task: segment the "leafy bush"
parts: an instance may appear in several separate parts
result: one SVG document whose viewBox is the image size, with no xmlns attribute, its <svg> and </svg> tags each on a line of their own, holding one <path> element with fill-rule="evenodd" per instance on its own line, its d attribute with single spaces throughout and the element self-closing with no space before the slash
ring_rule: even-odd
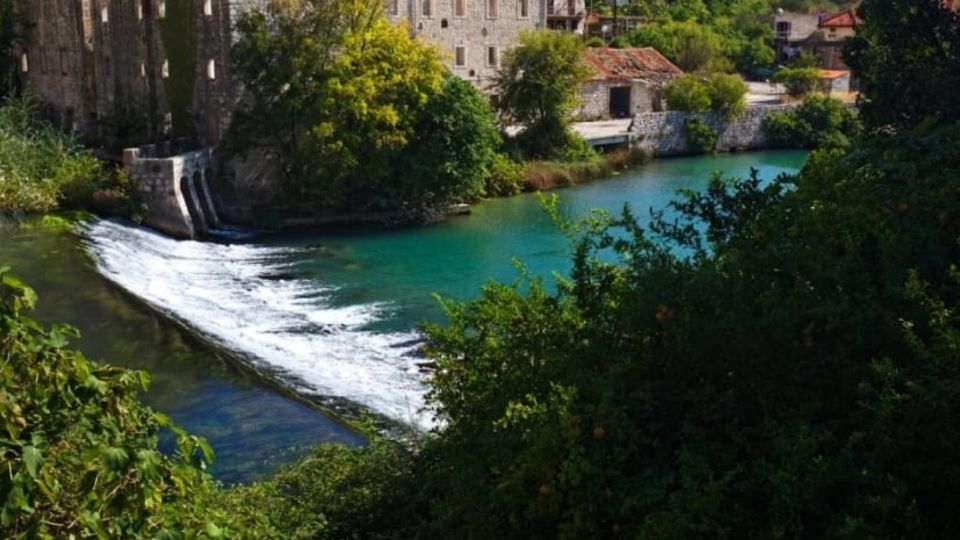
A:
<svg viewBox="0 0 960 540">
<path fill-rule="evenodd" d="M 740 75 L 717 73 L 707 76 L 705 83 L 706 89 L 710 99 L 710 109 L 729 119 L 733 119 L 741 115 L 746 107 L 746 101 L 745 96 L 748 89 Z"/>
<path fill-rule="evenodd" d="M 949 502 L 960 496 L 960 469 L 954 460 L 960 432 L 954 413 L 960 406 L 960 274 L 950 262 L 960 259 L 956 193 L 960 186 L 960 155 L 954 149 L 960 126 L 934 131 L 927 129 L 862 146 L 853 154 L 818 151 L 797 178 L 785 177 L 765 187 L 756 175 L 738 183 L 715 178 L 708 189 L 676 202 L 673 214 L 644 229 L 628 209 L 619 216 L 596 215 L 579 229 L 564 225 L 576 238 L 573 271 L 554 291 L 535 279 L 486 286 L 476 302 L 446 302 L 450 325 L 428 327 L 428 353 L 435 361 L 430 398 L 447 427 L 431 444 L 427 485 L 434 487 L 426 537 L 525 538 L 712 538 L 716 537 L 943 538 L 960 526 L 960 517 Z"/>
<path fill-rule="evenodd" d="M 498 197 L 514 195 L 520 192 L 522 188 L 524 177 L 524 169 L 523 165 L 514 161 L 504 154 L 497 154 L 491 166 L 486 182 L 485 195 Z"/>
<path fill-rule="evenodd" d="M 663 92 L 669 108 L 673 110 L 692 112 L 703 112 L 709 110 L 711 106 L 711 100 L 710 91 L 697 75 L 685 75 L 672 81 L 665 86 Z"/>
<path fill-rule="evenodd" d="M 591 48 L 601 48 L 606 47 L 606 42 L 602 38 L 597 36 L 593 36 L 585 41 L 585 46 Z"/>
<path fill-rule="evenodd" d="M 856 111 L 838 100 L 823 96 L 810 96 L 796 110 L 771 114 L 764 118 L 761 128 L 774 145 L 788 147 L 817 148 L 846 148 L 861 135 L 863 128 Z"/>
<path fill-rule="evenodd" d="M 623 36 L 618 36 L 610 41 L 609 47 L 619 49 L 629 48 L 633 46 L 630 41 L 627 37 Z"/>
<path fill-rule="evenodd" d="M 715 148 L 717 141 L 717 134 L 704 120 L 695 118 L 687 121 L 684 126 L 684 132 L 689 148 L 696 152 L 704 152 L 711 151 Z"/>
<path fill-rule="evenodd" d="M 817 89 L 819 84 L 819 69 L 811 67 L 803 67 L 801 68 L 786 68 L 779 71 L 771 78 L 772 82 L 784 85 L 788 94 L 794 97 L 801 97 Z"/>
<path fill-rule="evenodd" d="M 36 293 L 0 267 L 0 368 L 0 422 L 4 431 L 0 441 L 0 502 L 0 528 L 6 538 L 67 537 L 151 538 L 174 534 L 209 534 L 223 525 L 195 504 L 194 498 L 213 488 L 204 468 L 213 456 L 205 441 L 187 434 L 137 401 L 137 393 L 145 389 L 149 379 L 145 373 L 96 364 L 66 346 L 78 335 L 75 329 L 61 325 L 46 329 L 23 314 L 35 305 Z M 177 455 L 169 458 L 157 449 L 158 432 L 166 426 L 176 433 Z"/>
<path fill-rule="evenodd" d="M 476 200 L 484 195 L 485 181 L 493 165 L 497 149 L 500 145 L 500 135 L 494 123 L 494 117 L 488 100 L 467 82 L 453 75 L 447 75 L 440 92 L 432 96 L 418 114 L 412 135 L 404 151 L 396 157 L 391 167 L 396 180 L 380 190 L 379 195 L 397 201 L 403 201 L 411 211 L 425 215 L 443 209 L 452 202 Z"/>
<path fill-rule="evenodd" d="M 0 213 L 46 212 L 63 205 L 75 207 L 86 205 L 90 200 L 95 190 L 111 182 L 111 176 L 94 156 L 80 147 L 71 137 L 60 132 L 51 126 L 37 121 L 33 104 L 29 98 L 16 98 L 10 97 L 0 108 Z"/>
</svg>

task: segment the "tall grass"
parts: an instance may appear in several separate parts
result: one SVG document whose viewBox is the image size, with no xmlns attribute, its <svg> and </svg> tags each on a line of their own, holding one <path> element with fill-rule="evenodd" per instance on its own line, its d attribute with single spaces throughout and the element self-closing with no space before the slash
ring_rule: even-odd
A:
<svg viewBox="0 0 960 540">
<path fill-rule="evenodd" d="M 634 165 L 646 162 L 650 157 L 639 150 L 620 149 L 603 154 L 598 154 L 588 160 L 573 162 L 538 161 L 527 164 L 524 171 L 523 187 L 525 191 L 543 191 L 577 184 L 609 176 Z"/>
<path fill-rule="evenodd" d="M 106 177 L 104 168 L 92 154 L 82 149 L 74 139 L 51 126 L 36 120 L 35 107 L 28 97 L 8 98 L 0 108 L 0 214 L 13 215 L 47 212 L 62 206 L 75 207 L 84 205 L 91 197 L 99 182 Z"/>
</svg>

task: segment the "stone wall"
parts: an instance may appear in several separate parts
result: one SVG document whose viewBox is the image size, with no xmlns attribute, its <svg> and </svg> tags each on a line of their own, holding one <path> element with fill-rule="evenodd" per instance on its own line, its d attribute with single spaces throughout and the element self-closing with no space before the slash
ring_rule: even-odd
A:
<svg viewBox="0 0 960 540">
<path fill-rule="evenodd" d="M 189 136 L 206 145 L 218 143 L 230 120 L 237 97 L 237 87 L 231 73 L 229 52 L 233 40 L 232 27 L 238 14 L 253 7 L 262 7 L 268 0 L 21 0 L 26 8 L 27 41 L 20 54 L 27 59 L 21 74 L 52 119 L 93 139 L 108 135 L 110 130 L 121 124 L 137 138 L 135 144 L 172 137 Z M 177 41 L 165 44 L 164 35 Z"/>
<path fill-rule="evenodd" d="M 162 145 L 149 145 L 124 150 L 124 166 L 133 181 L 136 201 L 148 208 L 143 222 L 149 226 L 177 238 L 195 238 L 206 233 L 220 225 L 218 215 L 210 187 L 210 180 L 214 175 L 215 158 L 212 148 L 177 153 L 180 149 L 169 142 Z"/>
<path fill-rule="evenodd" d="M 631 91 L 631 108 L 634 115 L 646 112 L 661 110 L 662 95 L 661 86 L 654 83 L 642 81 L 590 80 L 582 88 L 580 94 L 580 104 L 574 115 L 577 121 L 591 121 L 607 119 L 611 117 L 610 110 L 610 88 L 630 86 Z"/>
<path fill-rule="evenodd" d="M 454 73 L 482 88 L 488 86 L 505 52 L 516 45 L 518 36 L 522 31 L 546 27 L 546 0 L 387 0 L 387 17 L 394 22 L 406 21 L 414 35 L 421 36 L 438 45 L 446 56 L 446 63 Z M 463 65 L 457 65 L 456 51 L 459 46 L 463 48 Z M 463 15 L 459 17 L 455 10 L 458 4 L 463 6 Z M 424 3 L 429 3 L 429 15 L 425 15 Z M 495 48 L 494 58 L 489 57 L 489 48 Z M 490 13 L 491 4 L 496 6 L 495 14 Z M 522 12 L 522 5 L 526 5 L 526 16 Z"/>
<path fill-rule="evenodd" d="M 761 129 L 762 120 L 771 113 L 793 110 L 799 105 L 790 105 L 754 105 L 747 108 L 739 118 L 729 121 L 719 115 L 712 113 L 690 113 L 675 111 L 649 112 L 636 115 L 630 130 L 634 146 L 648 152 L 654 156 L 666 156 L 690 153 L 684 132 L 684 126 L 688 120 L 696 118 L 701 119 L 708 123 L 718 135 L 716 151 L 733 151 L 765 149 L 769 145 Z"/>
</svg>

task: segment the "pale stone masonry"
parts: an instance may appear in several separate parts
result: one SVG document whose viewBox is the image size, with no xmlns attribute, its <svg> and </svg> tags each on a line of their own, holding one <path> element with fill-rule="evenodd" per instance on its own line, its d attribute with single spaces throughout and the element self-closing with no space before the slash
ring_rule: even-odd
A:
<svg viewBox="0 0 960 540">
<path fill-rule="evenodd" d="M 505 52 L 516 45 L 521 32 L 545 27 L 547 19 L 547 0 L 387 0 L 386 12 L 389 19 L 394 22 L 406 22 L 414 36 L 421 36 L 440 47 L 452 72 L 480 88 L 486 88 L 494 76 Z"/>
<path fill-rule="evenodd" d="M 21 52 L 21 75 L 50 117 L 64 127 L 96 138 L 102 125 L 128 122 L 136 124 L 149 141 L 188 134 L 204 144 L 215 144 L 223 135 L 234 107 L 237 87 L 230 72 L 229 51 L 232 40 L 232 23 L 242 10 L 265 5 L 265 0 L 25 0 L 27 41 Z M 177 38 L 175 43 L 165 43 L 164 35 Z"/>
</svg>

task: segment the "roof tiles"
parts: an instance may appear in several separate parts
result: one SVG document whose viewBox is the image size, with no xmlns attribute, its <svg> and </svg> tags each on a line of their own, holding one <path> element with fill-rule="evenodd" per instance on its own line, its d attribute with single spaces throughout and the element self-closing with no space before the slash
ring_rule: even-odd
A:
<svg viewBox="0 0 960 540">
<path fill-rule="evenodd" d="M 587 48 L 584 53 L 584 61 L 593 69 L 594 73 L 591 80 L 616 80 L 649 79 L 660 81 L 671 79 L 684 73 L 680 69 L 652 47 L 619 49 L 609 48 Z"/>
</svg>

